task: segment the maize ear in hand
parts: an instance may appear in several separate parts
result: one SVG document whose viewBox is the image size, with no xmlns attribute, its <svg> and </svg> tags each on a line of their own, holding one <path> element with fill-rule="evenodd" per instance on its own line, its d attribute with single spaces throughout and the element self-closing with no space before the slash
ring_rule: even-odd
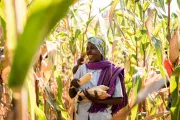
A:
<svg viewBox="0 0 180 120">
<path fill-rule="evenodd" d="M 98 85 L 100 86 L 96 86 L 92 88 L 88 89 L 88 91 L 90 95 L 95 96 L 95 91 L 96 91 L 98 96 L 100 99 L 104 99 L 108 97 L 110 97 L 110 95 L 105 91 L 109 89 L 109 87 L 102 85 Z M 85 96 L 82 91 L 79 95 L 84 98 Z"/>
<path fill-rule="evenodd" d="M 109 89 L 109 87 L 104 85 L 98 85 L 100 86 L 96 86 L 92 88 L 99 88 L 105 91 Z"/>
<path fill-rule="evenodd" d="M 92 73 L 88 73 L 86 74 L 79 79 L 81 81 L 78 82 L 80 86 L 81 86 L 89 82 L 92 78 Z"/>
</svg>

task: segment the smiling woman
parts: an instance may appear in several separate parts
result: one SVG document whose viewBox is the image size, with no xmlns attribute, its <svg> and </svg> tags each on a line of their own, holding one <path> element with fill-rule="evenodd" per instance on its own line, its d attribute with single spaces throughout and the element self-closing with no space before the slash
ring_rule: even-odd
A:
<svg viewBox="0 0 180 120">
<path fill-rule="evenodd" d="M 102 60 L 105 60 L 105 57 L 108 51 L 108 48 L 105 42 L 105 41 L 102 40 L 102 39 L 95 37 L 97 38 L 93 37 L 91 37 L 88 39 L 88 43 L 86 51 L 87 55 L 89 59 L 89 62 L 98 62 Z"/>
<path fill-rule="evenodd" d="M 108 48 L 104 41 L 101 39 L 96 37 L 92 37 L 88 39 L 87 50 L 86 52 L 89 60 L 87 64 L 82 64 L 78 69 L 75 75 L 73 80 L 71 82 L 71 87 L 69 90 L 69 94 L 71 98 L 73 98 L 77 95 L 78 98 L 76 116 L 76 120 L 100 120 L 98 119 L 107 120 L 111 120 L 112 118 L 112 114 L 116 113 L 116 112 L 127 104 L 127 95 L 125 91 L 124 80 L 124 68 L 117 67 L 109 61 L 106 58 L 106 53 L 108 52 Z M 82 76 L 83 76 L 87 74 L 88 73 L 92 73 L 92 79 L 87 83 L 81 86 L 80 87 L 79 80 Z M 107 88 L 109 88 L 104 90 L 103 87 Z M 82 96 L 83 93 L 83 98 Z"/>
<path fill-rule="evenodd" d="M 87 50 L 86 48 L 88 58 L 89 60 L 89 62 L 98 62 L 104 59 L 103 58 L 103 57 L 95 45 L 89 42 L 88 41 Z"/>
</svg>

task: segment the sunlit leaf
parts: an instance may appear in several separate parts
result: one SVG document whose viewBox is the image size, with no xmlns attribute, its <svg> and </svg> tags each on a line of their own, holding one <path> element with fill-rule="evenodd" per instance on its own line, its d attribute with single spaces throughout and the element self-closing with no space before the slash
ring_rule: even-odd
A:
<svg viewBox="0 0 180 120">
<path fill-rule="evenodd" d="M 1 2 L 0 3 L 0 16 L 3 20 L 4 22 L 5 20 L 5 14 L 4 5 L 4 1 L 3 1 Z"/>
<path fill-rule="evenodd" d="M 138 26 L 142 25 L 142 22 L 138 16 L 132 12 L 127 10 L 127 11 L 122 12 L 122 10 L 120 10 L 116 12 L 117 15 L 122 17 L 127 18 L 125 19 L 129 21 L 127 22 L 131 22 L 134 21 L 135 18 L 135 22 Z"/>
<path fill-rule="evenodd" d="M 160 25 L 156 25 L 156 27 L 154 31 L 153 30 L 153 35 L 156 37 L 158 37 L 159 34 L 158 34 L 160 31 L 162 27 L 162 24 L 158 24 Z"/>
<path fill-rule="evenodd" d="M 91 21 L 97 16 L 95 15 L 91 17 L 86 23 L 87 25 L 91 23 Z"/>
<path fill-rule="evenodd" d="M 179 66 L 175 66 L 177 67 L 173 70 L 172 75 L 176 76 L 180 74 L 180 65 L 177 65 Z"/>
<path fill-rule="evenodd" d="M 6 22 L 4 21 L 5 20 L 0 17 L 1 25 L 3 29 L 2 33 L 3 31 L 3 39 L 6 40 Z"/>
<path fill-rule="evenodd" d="M 177 0 L 177 3 L 180 10 L 180 0 Z"/>
<path fill-rule="evenodd" d="M 62 99 L 63 87 L 62 80 L 60 76 L 57 77 L 58 89 L 57 98 L 57 102 L 59 106 L 62 113 L 62 117 L 66 119 L 66 120 L 69 119 L 69 116 L 66 111 L 64 107 Z"/>
<path fill-rule="evenodd" d="M 6 35 L 7 36 L 8 36 L 6 40 L 6 46 L 10 57 L 12 57 L 12 55 L 16 46 L 17 42 L 17 33 L 19 32 L 17 32 L 15 16 L 14 3 L 13 5 L 12 1 L 10 1 L 6 0 L 5 2 L 4 0 L 5 13 L 6 19 L 3 21 L 6 21 L 6 30 L 8 31 Z M 6 62 L 8 59 L 10 58 L 6 58 Z"/>
<path fill-rule="evenodd" d="M 35 108 L 35 112 L 37 116 L 38 120 L 46 120 L 45 114 L 44 113 L 40 108 L 36 106 Z"/>
<path fill-rule="evenodd" d="M 30 77 L 32 77 L 32 74 L 29 74 L 28 78 L 27 87 L 28 91 L 29 105 L 29 109 L 27 109 L 31 112 L 30 113 L 32 120 L 34 120 L 35 116 L 36 113 L 37 118 L 40 120 L 46 120 L 46 118 L 44 112 L 37 106 L 36 102 L 35 87 L 33 86 L 31 80 L 34 79 Z"/>
<path fill-rule="evenodd" d="M 13 60 L 11 72 L 9 78 L 9 83 L 8 83 L 10 87 L 15 87 L 22 86 L 24 82 L 24 80 L 26 76 L 32 61 L 35 53 L 46 36 L 58 21 L 60 19 L 64 16 L 68 9 L 69 5 L 71 5 L 72 1 L 73 0 L 65 1 L 67 0 L 62 0 L 64 1 L 61 1 L 46 5 L 46 7 L 38 8 L 36 13 L 34 9 L 32 13 L 29 17 L 25 26 L 23 34 L 19 37 L 18 44 L 15 51 Z M 15 76 L 19 76 L 18 79 L 19 80 L 15 80 L 18 78 Z M 42 2 L 45 3 L 47 2 Z M 60 13 L 58 12 L 61 11 Z M 48 16 L 46 15 L 49 14 Z"/>
<path fill-rule="evenodd" d="M 105 7 L 101 9 L 100 10 L 101 13 L 103 11 L 106 10 L 111 4 L 112 6 L 113 0 L 110 4 Z"/>
<path fill-rule="evenodd" d="M 124 11 L 125 5 L 124 0 L 119 0 L 120 2 L 121 9 L 123 9 Z"/>
<path fill-rule="evenodd" d="M 153 41 L 155 47 L 156 53 L 158 59 L 157 59 L 160 64 L 162 64 L 162 45 L 161 41 L 157 39 L 154 37 L 152 37 L 152 41 Z"/>
<path fill-rule="evenodd" d="M 172 1 L 170 0 L 166 0 L 166 2 L 164 3 L 168 4 Z"/>
<path fill-rule="evenodd" d="M 170 90 L 172 102 L 171 105 L 171 110 L 170 108 L 171 112 L 171 118 L 172 120 L 176 120 L 180 119 L 180 100 L 178 96 L 179 94 L 178 86 L 179 80 L 179 76 L 172 76 L 170 80 Z"/>
<path fill-rule="evenodd" d="M 139 16 L 141 21 L 143 21 L 143 12 L 144 14 L 143 10 L 142 5 L 139 1 L 137 4 L 138 7 L 136 8 L 137 10 L 138 16 Z"/>
<path fill-rule="evenodd" d="M 149 1 L 145 1 L 143 7 L 143 11 L 147 11 L 145 10 L 149 7 L 150 3 Z"/>
<path fill-rule="evenodd" d="M 109 21 L 111 29 L 114 35 L 113 24 L 112 26 L 113 22 L 112 24 L 113 20 L 113 14 L 116 7 L 119 2 L 119 0 L 115 0 L 111 6 L 109 14 Z"/>
<path fill-rule="evenodd" d="M 139 69 L 136 74 L 133 75 L 133 85 L 134 83 L 133 87 L 134 85 L 133 92 L 133 98 L 135 99 L 137 97 L 138 93 L 140 90 L 142 86 L 142 79 L 141 79 L 143 72 L 143 70 Z M 135 105 L 132 106 L 134 107 L 130 106 L 132 108 L 131 113 L 132 113 L 131 116 L 132 120 L 135 120 L 137 114 L 138 106 L 137 104 Z"/>
<path fill-rule="evenodd" d="M 75 33 L 75 39 L 78 38 L 79 34 L 80 35 L 81 32 L 78 28 Z"/>
<path fill-rule="evenodd" d="M 158 4 L 159 3 L 161 8 L 165 11 L 166 11 L 165 8 L 164 4 L 164 0 L 158 0 Z"/>
<path fill-rule="evenodd" d="M 132 116 L 131 114 L 131 119 L 134 120 L 135 120 L 138 113 L 137 114 L 138 108 L 138 104 L 136 104 L 131 110 Z"/>
</svg>

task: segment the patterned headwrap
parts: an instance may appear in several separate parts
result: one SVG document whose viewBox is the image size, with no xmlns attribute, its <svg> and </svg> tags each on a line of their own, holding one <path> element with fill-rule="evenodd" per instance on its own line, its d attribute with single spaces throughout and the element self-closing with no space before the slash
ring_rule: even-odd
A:
<svg viewBox="0 0 180 120">
<path fill-rule="evenodd" d="M 88 39 L 88 43 L 89 42 L 95 45 L 103 57 L 106 58 L 108 53 L 108 46 L 105 42 L 105 41 L 100 38 L 96 37 L 91 37 Z"/>
</svg>

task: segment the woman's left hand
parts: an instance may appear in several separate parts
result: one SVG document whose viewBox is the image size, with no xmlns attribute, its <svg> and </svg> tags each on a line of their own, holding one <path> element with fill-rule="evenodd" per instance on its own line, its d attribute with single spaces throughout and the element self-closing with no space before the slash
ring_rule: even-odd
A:
<svg viewBox="0 0 180 120">
<path fill-rule="evenodd" d="M 122 102 L 122 97 L 113 97 L 115 98 L 109 97 L 105 99 L 101 99 L 100 97 L 98 97 L 97 91 L 94 91 L 95 95 L 96 96 L 92 96 L 87 90 L 83 90 L 84 95 L 91 101 L 96 104 L 103 104 L 112 105 L 121 104 Z"/>
</svg>

